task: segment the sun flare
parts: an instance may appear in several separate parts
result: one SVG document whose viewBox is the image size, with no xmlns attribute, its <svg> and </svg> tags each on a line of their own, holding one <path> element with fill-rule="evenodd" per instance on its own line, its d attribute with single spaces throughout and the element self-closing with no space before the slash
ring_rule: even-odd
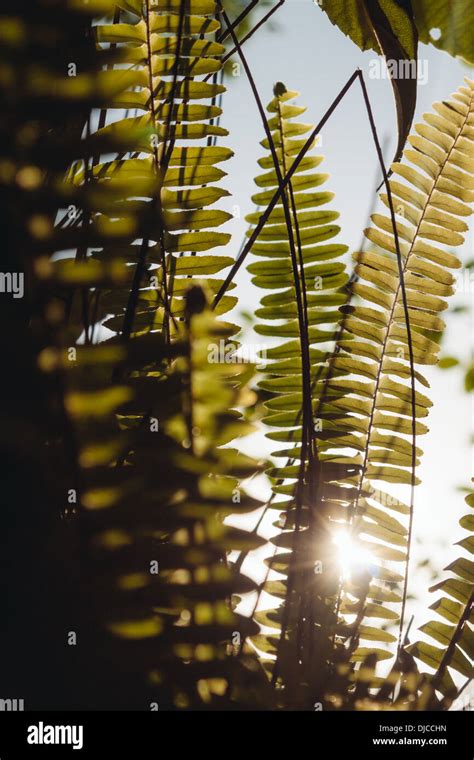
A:
<svg viewBox="0 0 474 760">
<path fill-rule="evenodd" d="M 355 575 L 364 571 L 368 571 L 371 566 L 375 564 L 375 557 L 357 541 L 346 528 L 336 531 L 332 540 L 336 547 L 338 558 L 344 580 L 349 580 Z"/>
</svg>

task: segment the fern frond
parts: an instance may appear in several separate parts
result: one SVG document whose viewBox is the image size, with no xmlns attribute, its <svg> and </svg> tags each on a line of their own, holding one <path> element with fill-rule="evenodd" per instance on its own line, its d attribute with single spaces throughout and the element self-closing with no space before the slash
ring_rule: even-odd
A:
<svg viewBox="0 0 474 760">
<path fill-rule="evenodd" d="M 311 591 L 318 616 L 324 608 L 328 627 L 317 643 L 321 659 L 313 656 L 322 669 L 337 656 L 338 642 L 346 641 L 346 656 L 355 664 L 369 656 L 384 660 L 390 652 L 373 648 L 373 642 L 390 643 L 395 637 L 373 626 L 373 620 L 397 623 L 402 597 L 395 586 L 403 580 L 407 560 L 409 507 L 375 485 L 412 484 L 412 464 L 418 465 L 422 451 L 413 447 L 411 368 L 404 305 L 391 218 L 375 213 L 366 236 L 375 248 L 355 254 L 357 280 L 351 287 L 358 303 L 341 306 L 340 335 L 334 334 L 338 318 L 323 308 L 345 302 L 342 292 L 329 292 L 327 301 L 309 290 L 308 299 L 319 308 L 307 309 L 312 358 L 313 412 L 316 424 L 318 491 L 311 490 L 307 474 L 300 486 L 304 505 L 315 505 L 317 529 L 311 530 L 311 507 L 300 517 L 294 512 L 295 480 L 302 477 L 299 459 L 302 449 L 301 411 L 303 396 L 298 373 L 302 368 L 293 290 L 281 291 L 289 279 L 288 247 L 280 212 L 258 240 L 253 252 L 266 259 L 250 266 L 255 284 L 280 292 L 265 297 L 257 316 L 276 323 L 256 325 L 260 334 L 293 339 L 267 351 L 273 363 L 260 387 L 272 396 L 264 403 L 269 412 L 263 421 L 279 429 L 269 436 L 290 446 L 277 454 L 290 458 L 285 467 L 272 470 L 276 493 L 288 498 L 281 506 L 288 511 L 277 525 L 285 530 L 272 541 L 284 552 L 267 561 L 272 569 L 287 575 L 295 564 L 300 568 L 300 586 L 289 597 L 287 580 L 279 581 L 284 606 L 264 616 L 276 631 L 264 636 L 263 648 L 289 649 L 277 632 L 289 603 L 308 619 L 304 586 Z M 436 114 L 426 114 L 424 123 L 417 126 L 405 154 L 405 162 L 394 165 L 390 187 L 394 199 L 411 331 L 411 347 L 415 365 L 435 364 L 438 353 L 437 333 L 445 327 L 440 314 L 447 306 L 446 297 L 453 292 L 454 279 L 449 270 L 460 267 L 458 258 L 442 246 L 456 247 L 463 242 L 474 194 L 473 109 L 474 85 L 468 80 L 449 102 L 435 105 Z M 310 260 L 304 269 L 313 275 L 312 261 L 322 261 L 320 282 L 338 288 L 343 284 L 337 249 L 322 242 L 333 234 L 331 219 L 319 217 L 320 228 L 305 229 L 306 217 L 301 216 L 301 231 Z M 340 602 L 336 602 L 337 577 L 341 574 L 332 541 L 344 528 L 348 531 L 352 554 L 362 552 L 367 559 L 344 580 Z M 433 402 L 418 386 L 430 387 L 420 371 L 415 368 L 415 436 L 428 432 L 424 421 Z M 310 577 L 316 560 L 321 560 L 325 569 L 320 584 Z M 320 347 L 337 336 L 335 355 L 329 357 Z M 276 187 L 274 171 L 258 178 L 263 187 L 268 183 Z M 299 178 L 300 188 L 307 188 L 304 170 Z M 312 159 L 304 168 L 307 172 L 318 163 Z M 323 331 L 319 325 L 326 321 L 333 330 Z M 295 560 L 295 532 L 300 549 Z M 358 644 L 365 639 L 371 642 L 370 649 Z M 304 133 L 306 127 L 299 125 L 293 134 Z M 382 203 L 390 205 L 385 193 L 381 194 Z M 268 197 L 264 194 L 256 199 L 263 204 Z M 309 226 L 317 218 L 309 212 Z M 341 616 L 331 619 L 331 608 Z M 260 164 L 270 169 L 268 158 Z M 309 180 L 318 183 L 320 174 Z M 318 240 L 322 245 L 310 248 Z"/>
<path fill-rule="evenodd" d="M 278 439 L 293 444 L 298 441 L 298 429 L 294 429 L 302 405 L 300 328 L 295 300 L 287 227 L 284 222 L 284 211 L 280 200 L 250 252 L 259 260 L 249 265 L 248 270 L 253 276 L 252 281 L 257 287 L 275 292 L 262 297 L 260 308 L 255 312 L 259 321 L 254 328 L 257 334 L 284 340 L 266 351 L 266 377 L 259 385 L 260 389 L 272 395 L 265 405 L 268 412 L 264 418 L 266 424 L 274 428 L 288 427 L 293 429 L 279 432 Z M 338 260 L 349 249 L 340 243 L 325 243 L 338 234 L 340 228 L 334 223 L 339 216 L 337 212 L 319 209 L 333 199 L 333 194 L 326 191 L 314 191 L 328 179 L 324 173 L 307 173 L 322 162 L 321 156 L 308 156 L 300 165 L 291 184 L 296 212 L 292 219 L 294 236 L 299 239 L 303 266 L 300 270 L 300 287 L 305 282 L 307 323 L 310 344 L 323 343 L 335 337 L 334 326 L 339 319 L 338 307 L 346 301 L 346 294 L 340 290 L 347 280 L 344 264 Z M 309 131 L 311 126 L 292 121 L 306 109 L 288 104 L 298 94 L 284 90 L 275 95 L 268 107 L 269 114 L 275 114 L 269 122 L 280 163 L 280 169 L 283 177 L 299 151 L 301 141 L 293 136 Z M 258 205 L 265 205 L 278 186 L 275 169 L 256 177 L 256 185 L 270 189 L 254 194 L 252 201 Z M 311 348 L 312 378 L 314 382 L 324 375 L 325 351 Z M 264 170 L 272 167 L 272 157 L 266 154 L 258 163 Z M 261 216 L 258 211 L 245 217 L 253 226 Z M 270 148 L 266 139 L 261 143 L 264 148 Z M 330 326 L 326 333 L 318 326 Z M 251 235 L 252 227 L 246 234 Z M 295 447 L 291 452 L 297 454 Z"/>
<path fill-rule="evenodd" d="M 406 562 L 408 529 L 396 514 L 407 514 L 409 508 L 374 486 L 373 480 L 388 484 L 410 484 L 413 478 L 412 461 L 418 466 L 422 452 L 408 437 L 412 432 L 412 413 L 416 419 L 416 438 L 428 432 L 425 420 L 433 402 L 418 388 L 429 384 L 416 369 L 415 410 L 412 405 L 408 335 L 391 218 L 375 213 L 366 235 L 376 249 L 354 254 L 358 279 L 352 290 L 361 299 L 359 304 L 345 308 L 344 334 L 339 342 L 336 363 L 355 379 L 347 383 L 331 378 L 328 385 L 331 396 L 319 412 L 328 435 L 322 446 L 332 458 L 347 455 L 347 447 L 355 452 L 349 461 L 358 461 L 360 474 L 331 480 L 332 492 L 341 494 L 334 504 L 344 505 L 344 520 L 350 525 L 353 538 L 375 558 L 374 563 L 389 561 L 403 567 Z M 454 292 L 454 278 L 449 270 L 460 267 L 460 260 L 444 247 L 454 248 L 463 242 L 474 196 L 474 83 L 468 80 L 447 102 L 435 104 L 435 113 L 427 114 L 409 139 L 410 147 L 404 151 L 405 162 L 394 164 L 390 187 L 394 199 L 411 331 L 412 352 L 415 365 L 430 365 L 437 362 L 439 347 L 436 336 L 445 326 L 440 314 L 447 306 L 446 298 Z M 368 605 L 364 614 L 368 616 L 373 603 L 381 594 L 378 583 L 367 594 Z M 354 612 L 353 602 L 342 600 L 341 612 Z M 383 580 L 383 567 L 374 568 L 375 577 Z M 387 194 L 381 193 L 382 202 L 388 206 Z"/>
<path fill-rule="evenodd" d="M 264 423 L 273 430 L 266 435 L 288 447 L 272 453 L 275 457 L 287 459 L 287 463 L 270 470 L 274 493 L 278 498 L 271 507 L 283 512 L 278 524 L 284 531 L 271 542 L 286 551 L 267 560 L 270 567 L 287 576 L 280 584 L 285 602 L 279 610 L 257 613 L 257 621 L 263 615 L 271 627 L 283 629 L 278 640 L 266 635 L 254 641 L 261 650 L 267 651 L 269 643 L 277 641 L 279 666 L 289 656 L 288 675 L 302 666 L 294 648 L 306 614 L 294 615 L 299 604 L 290 604 L 289 598 L 296 594 L 304 606 L 322 591 L 314 574 L 315 554 L 315 521 L 314 506 L 317 483 L 318 456 L 316 441 L 321 435 L 315 420 L 318 400 L 324 393 L 328 369 L 327 360 L 330 354 L 326 344 L 334 345 L 340 313 L 337 308 L 348 300 L 344 287 L 348 279 L 341 259 L 348 249 L 338 242 L 329 242 L 339 234 L 338 213 L 324 208 L 333 198 L 333 193 L 320 189 L 329 175 L 315 171 L 323 160 L 321 156 L 309 155 L 301 161 L 286 191 L 291 223 L 290 230 L 282 199 L 276 206 L 252 247 L 251 252 L 258 260 L 248 266 L 256 286 L 272 292 L 262 297 L 255 328 L 257 334 L 280 340 L 265 352 L 264 378 L 259 384 L 265 407 Z M 285 177 L 304 141 L 303 135 L 312 127 L 295 120 L 306 110 L 290 102 L 299 94 L 288 90 L 280 83 L 275 86 L 273 99 L 268 106 L 270 128 L 279 164 L 279 173 L 275 169 L 273 156 L 266 154 L 258 162 L 264 172 L 254 180 L 262 190 L 251 198 L 257 206 L 268 204 L 278 186 L 279 174 Z M 324 646 L 320 641 L 318 657 L 313 657 L 311 667 L 317 669 Z M 258 211 L 246 217 L 252 226 L 259 222 Z M 288 635 L 292 642 L 287 653 L 283 654 Z M 268 138 L 260 143 L 267 151 L 270 147 Z M 331 584 L 331 574 L 327 573 L 325 583 Z M 297 263 L 293 260 L 292 249 L 297 251 Z M 292 692 L 296 705 L 299 698 Z"/>
<path fill-rule="evenodd" d="M 227 445 L 251 429 L 238 410 L 254 402 L 246 386 L 253 373 L 249 366 L 209 359 L 210 345 L 227 340 L 236 328 L 218 322 L 206 312 L 203 291 L 188 293 L 191 275 L 205 278 L 219 272 L 223 259 L 205 253 L 223 240 L 213 230 L 228 218 L 209 207 L 227 192 L 213 185 L 223 176 L 217 165 L 232 155 L 226 147 L 182 144 L 182 139 L 223 133 L 206 122 L 218 112 L 212 107 L 193 103 L 213 96 L 220 88 L 194 79 L 195 70 L 217 71 L 222 47 L 205 41 L 217 28 L 214 3 L 169 1 L 142 15 L 142 2 L 120 2 L 132 24 L 109 24 L 110 49 L 92 45 L 88 31 L 96 13 L 114 15 L 117 5 L 102 0 L 70 3 L 78 11 L 56 17 L 47 4 L 56 39 L 88 41 L 86 53 L 78 44 L 77 71 L 68 76 L 64 58 L 56 71 L 57 55 L 49 35 L 40 36 L 41 75 L 29 76 L 29 58 L 22 53 L 22 37 L 14 34 L 8 43 L 23 64 L 18 77 L 32 88 L 24 92 L 13 77 L 1 79 L 12 107 L 12 122 L 2 147 L 15 170 L 1 173 L 0 186 L 13 219 L 12 260 L 18 262 L 18 250 L 30 258 L 22 266 L 31 284 L 31 315 L 21 323 L 34 323 L 35 356 L 45 385 L 51 390 L 51 405 L 59 419 L 45 437 L 48 466 L 55 462 L 61 509 L 81 545 L 81 590 L 73 582 L 68 589 L 73 612 L 67 623 L 81 631 L 81 657 L 72 669 L 79 703 L 99 708 L 121 706 L 148 709 L 151 701 L 171 707 L 253 704 L 251 693 L 258 671 L 254 655 L 246 651 L 234 657 L 247 636 L 257 632 L 257 624 L 233 611 L 233 600 L 257 586 L 228 562 L 228 552 L 258 548 L 263 540 L 223 523 L 228 514 L 255 510 L 261 503 L 247 495 L 240 482 L 257 471 L 260 465 Z M 141 278 L 128 341 L 122 339 L 124 313 L 134 285 L 141 240 L 147 240 L 143 271 L 157 277 L 157 287 L 150 289 Z M 95 129 L 96 107 L 108 114 L 126 105 L 143 113 Z M 46 5 L 37 0 L 25 13 L 25 39 L 37 39 L 36 23 Z M 174 318 L 172 341 L 163 329 L 164 271 Z M 95 329 L 106 316 L 117 335 L 98 344 Z M 148 60 L 140 57 L 142 27 L 147 29 Z M 32 131 L 37 107 L 47 115 Z M 174 68 L 181 24 L 183 51 Z M 120 68 L 130 57 L 133 68 Z M 207 291 L 220 286 L 210 279 Z M 221 311 L 235 304 L 231 297 Z M 76 341 L 84 330 L 84 343 Z"/>
<path fill-rule="evenodd" d="M 91 552 L 90 574 L 94 581 L 90 599 L 99 613 L 103 630 L 94 633 L 93 644 L 100 651 L 107 651 L 114 664 L 129 662 L 131 684 L 162 707 L 185 708 L 225 704 L 231 708 L 235 687 L 258 677 L 258 669 L 248 670 L 251 652 L 235 657 L 246 637 L 257 633 L 257 624 L 233 611 L 229 599 L 258 589 L 251 579 L 233 569 L 226 559 L 229 552 L 254 550 L 264 544 L 264 539 L 223 523 L 228 514 L 244 514 L 258 508 L 261 503 L 248 495 L 240 483 L 260 469 L 259 463 L 227 445 L 253 429 L 236 410 L 254 402 L 246 387 L 254 369 L 248 365 L 209 360 L 211 346 L 228 339 L 230 331 L 204 308 L 205 300 L 201 290 L 195 287 L 188 291 L 186 317 L 179 340 L 169 347 L 161 334 L 136 336 L 126 345 L 116 338 L 96 346 L 77 346 L 75 362 L 70 362 L 67 350 L 60 352 L 45 351 L 40 359 L 44 372 L 62 371 L 67 389 L 64 401 L 76 435 L 82 484 L 82 520 L 89 537 Z M 110 369 L 119 368 L 129 379 L 110 387 Z M 252 705 L 249 695 L 240 694 L 241 704 Z"/>
<path fill-rule="evenodd" d="M 25 280 L 24 298 L 2 298 L 3 315 L 10 327 L 2 336 L 2 353 L 10 368 L 3 398 L 1 445 L 9 476 L 4 482 L 5 498 L 11 509 L 3 514 L 3 531 L 10 536 L 5 549 L 6 584 L 9 591 L 9 630 L 3 644 L 9 655 L 2 660 L 3 681 L 6 689 L 20 689 L 31 709 L 66 709 L 88 704 L 82 676 L 89 665 L 85 640 L 83 668 L 77 668 L 59 644 L 68 621 L 75 620 L 77 630 L 84 630 L 84 607 L 76 577 L 77 527 L 80 487 L 74 436 L 64 406 L 61 379 L 56 372 L 44 375 L 37 362 L 53 364 L 59 348 L 74 345 L 75 338 L 64 328 L 67 303 L 59 266 L 49 260 L 64 226 L 55 219 L 69 209 L 73 213 L 82 205 L 79 193 L 62 181 L 70 165 L 84 155 L 82 135 L 90 108 L 92 88 L 76 87 L 75 77 L 69 75 L 72 63 L 92 84 L 109 54 L 103 59 L 96 54 L 89 32 L 94 14 L 112 12 L 115 4 L 106 0 L 86 2 L 33 0 L 22 7 L 0 7 L 0 89 L 4 112 L 0 125 L 0 211 L 4 235 L 3 270 L 21 273 Z M 15 647 L 24 652 L 25 633 L 31 619 L 44 619 L 25 658 L 12 655 Z M 65 684 L 69 678 L 78 684 L 74 697 Z M 24 552 L 24 571 L 18 573 L 18 558 Z M 106 275 L 95 268 L 94 279 Z M 79 265 L 77 280 L 85 274 Z M 79 245 L 77 230 L 74 245 Z M 39 691 L 36 683 L 45 684 Z"/>
<path fill-rule="evenodd" d="M 115 158 L 104 157 L 88 172 L 84 165 L 70 179 L 77 185 L 87 184 L 95 206 L 89 237 L 89 247 L 102 247 L 93 257 L 106 262 L 118 257 L 135 268 L 131 297 L 129 289 L 117 289 L 101 298 L 99 317 L 108 316 L 109 298 L 113 300 L 115 316 L 104 323 L 108 328 L 126 335 L 162 329 L 172 335 L 176 330 L 176 320 L 183 318 L 184 308 L 183 294 L 189 285 L 188 277 L 210 277 L 209 287 L 216 290 L 220 283 L 212 277 L 233 262 L 229 256 L 217 255 L 213 250 L 228 243 L 231 235 L 217 230 L 232 217 L 228 212 L 212 208 L 219 199 L 230 194 L 217 184 L 227 175 L 219 166 L 234 154 L 228 147 L 199 143 L 211 137 L 227 137 L 227 130 L 213 123 L 222 110 L 211 101 L 226 89 L 221 85 L 204 82 L 204 75 L 219 71 L 225 47 L 213 39 L 221 26 L 215 18 L 217 7 L 214 0 L 171 0 L 167 2 L 137 4 L 127 23 L 99 23 L 95 28 L 99 51 L 114 45 L 115 63 L 113 69 L 103 73 L 103 85 L 109 96 L 106 105 L 109 109 L 127 109 L 125 115 L 96 130 L 88 138 L 91 149 L 102 154 L 109 154 L 108 145 L 120 146 Z M 236 299 L 229 295 L 219 307 L 221 314 L 234 307 Z M 145 234 L 140 244 L 137 240 L 139 231 Z"/>
<path fill-rule="evenodd" d="M 419 630 L 437 643 L 433 645 L 421 640 L 407 647 L 408 652 L 435 671 L 429 678 L 432 689 L 440 691 L 451 704 L 457 693 L 457 688 L 450 673 L 450 668 L 465 678 L 470 679 L 474 678 L 474 637 L 472 627 L 474 620 L 473 606 L 474 602 L 474 562 L 465 555 L 457 558 L 444 569 L 453 575 L 430 588 L 432 592 L 441 591 L 443 595 L 430 606 L 443 620 L 432 620 L 421 626 Z M 471 512 L 459 520 L 460 525 L 468 534 L 457 543 L 469 554 L 474 554 L 474 521 Z M 474 506 L 474 494 L 470 493 L 465 499 L 471 510 Z"/>
</svg>

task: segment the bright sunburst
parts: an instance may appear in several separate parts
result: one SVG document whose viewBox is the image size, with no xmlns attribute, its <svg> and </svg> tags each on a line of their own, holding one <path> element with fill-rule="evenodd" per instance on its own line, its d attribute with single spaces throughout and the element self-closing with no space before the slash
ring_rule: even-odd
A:
<svg viewBox="0 0 474 760">
<path fill-rule="evenodd" d="M 368 571 L 371 566 L 375 564 L 375 557 L 355 539 L 346 528 L 342 528 L 333 535 L 333 541 L 337 550 L 338 559 L 342 572 L 344 580 L 348 580 L 355 575 L 359 574 L 364 571 Z"/>
</svg>

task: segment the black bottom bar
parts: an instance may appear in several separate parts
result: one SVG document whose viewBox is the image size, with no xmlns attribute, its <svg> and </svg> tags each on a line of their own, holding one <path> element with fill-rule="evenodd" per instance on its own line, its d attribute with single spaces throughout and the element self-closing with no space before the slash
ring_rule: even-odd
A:
<svg viewBox="0 0 474 760">
<path fill-rule="evenodd" d="M 357 752 L 357 757 L 449 758 L 453 760 L 473 760 L 473 721 L 471 712 L 429 713 L 372 712 L 361 713 L 329 712 L 304 713 L 194 712 L 182 713 L 159 711 L 155 712 L 0 712 L 0 760 L 11 760 L 25 757 L 66 757 L 139 758 L 174 753 L 180 756 L 218 756 L 226 760 L 229 755 L 243 757 L 261 750 L 266 758 L 278 751 L 278 758 L 290 752 L 311 751 L 311 758 L 344 758 L 343 753 Z"/>
</svg>

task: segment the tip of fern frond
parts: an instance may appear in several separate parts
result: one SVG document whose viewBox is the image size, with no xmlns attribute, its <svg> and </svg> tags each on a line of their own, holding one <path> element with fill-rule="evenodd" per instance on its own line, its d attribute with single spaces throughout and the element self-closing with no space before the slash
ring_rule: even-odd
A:
<svg viewBox="0 0 474 760">
<path fill-rule="evenodd" d="M 283 82 L 278 82 L 274 85 L 273 92 L 275 96 L 275 97 L 279 97 L 283 95 L 287 92 L 287 89 Z"/>
</svg>

